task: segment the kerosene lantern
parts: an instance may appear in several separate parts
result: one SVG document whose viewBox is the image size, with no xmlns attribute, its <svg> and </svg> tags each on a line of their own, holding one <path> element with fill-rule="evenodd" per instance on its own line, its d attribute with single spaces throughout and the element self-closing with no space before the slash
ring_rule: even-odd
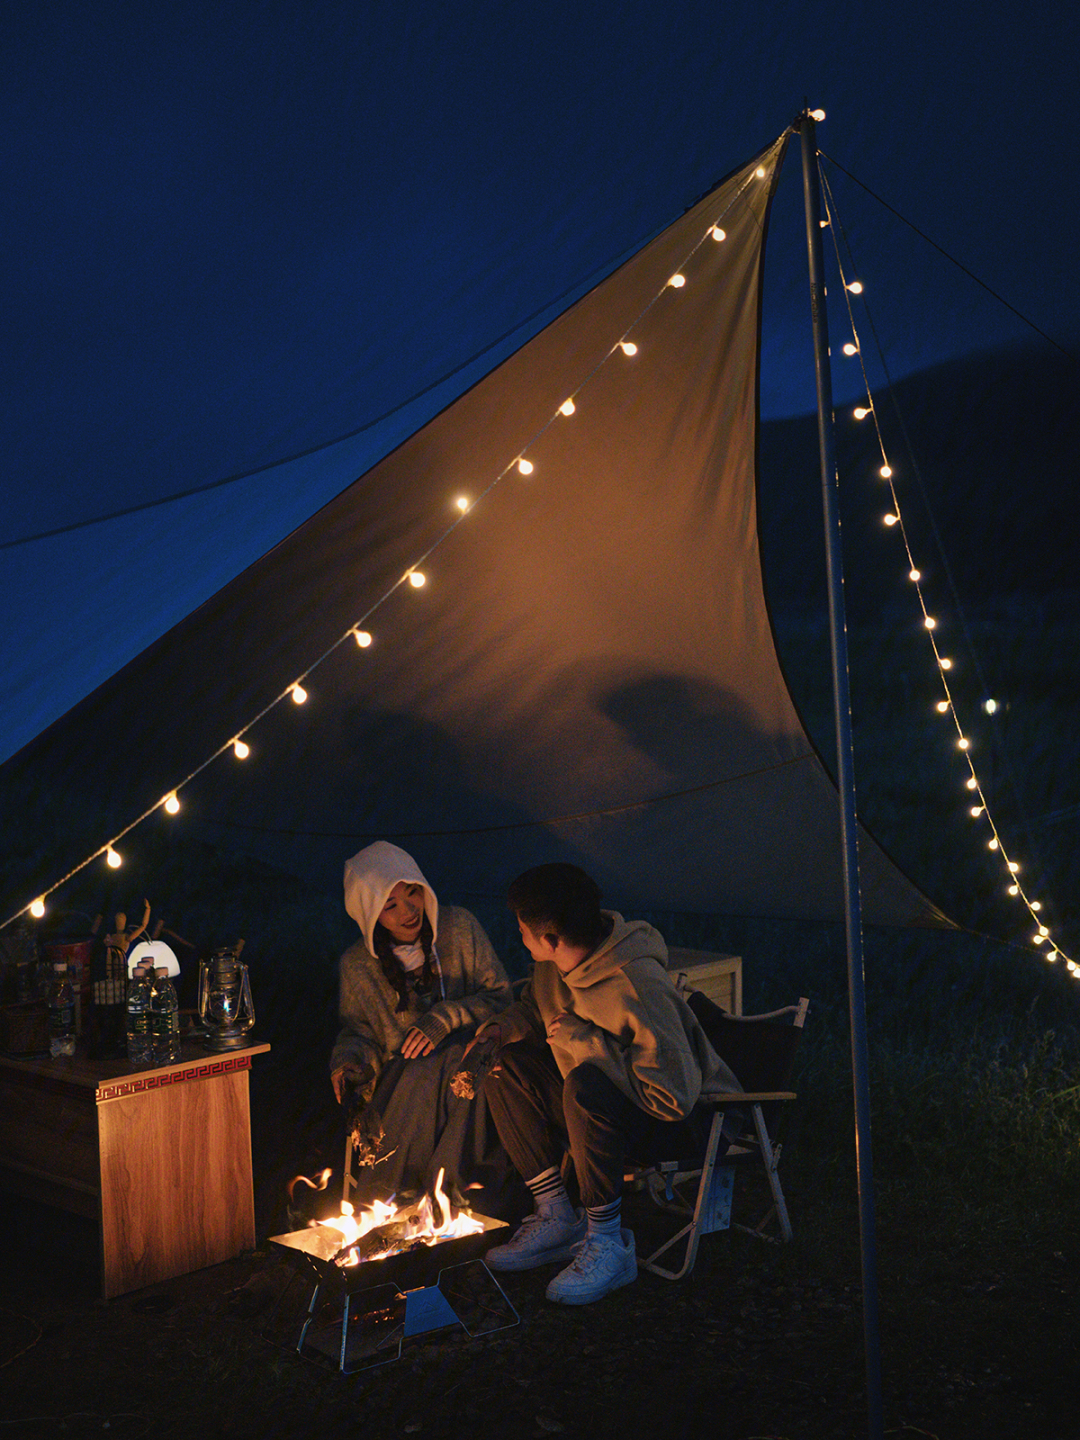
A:
<svg viewBox="0 0 1080 1440">
<path fill-rule="evenodd" d="M 255 1020 L 247 966 L 239 961 L 237 949 L 227 947 L 215 951 L 209 961 L 200 960 L 199 995 L 199 1017 L 205 1031 L 204 1046 L 211 1051 L 226 1051 L 243 1047 Z"/>
</svg>

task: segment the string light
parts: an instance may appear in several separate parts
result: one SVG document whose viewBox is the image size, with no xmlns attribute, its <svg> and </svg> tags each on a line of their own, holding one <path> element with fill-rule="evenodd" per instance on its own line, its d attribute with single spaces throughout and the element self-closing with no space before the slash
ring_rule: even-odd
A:
<svg viewBox="0 0 1080 1440">
<path fill-rule="evenodd" d="M 898 523 L 900 517 L 897 513 L 890 512 L 883 515 L 883 522 L 886 526 L 890 527 Z"/>
<path fill-rule="evenodd" d="M 303 688 L 299 682 L 295 682 L 291 688 L 291 697 L 294 703 L 298 705 L 305 703 L 308 697 L 307 691 Z"/>
<path fill-rule="evenodd" d="M 853 294 L 862 294 L 864 288 L 861 281 L 856 280 L 849 283 L 847 286 L 848 291 Z"/>
<path fill-rule="evenodd" d="M 667 283 L 671 288 L 679 289 L 685 286 L 686 282 L 685 277 L 680 273 L 676 273 L 670 277 Z"/>
<path fill-rule="evenodd" d="M 518 471 L 523 475 L 527 475 L 532 474 L 534 470 L 534 466 L 532 462 L 524 458 L 519 458 L 517 465 Z"/>
<path fill-rule="evenodd" d="M 883 461 L 879 474 L 889 485 L 894 506 L 894 514 L 885 517 L 886 524 L 899 525 L 909 564 L 908 578 L 918 586 L 923 576 L 914 563 L 883 442 L 867 379 L 867 405 L 854 408 L 853 413 L 858 420 L 872 414 Z M 857 342 L 858 333 L 848 294 L 862 292 L 855 288 L 858 282 L 846 283 L 830 207 L 832 199 L 827 177 L 823 176 L 828 219 L 822 222 L 822 228 L 831 227 L 838 266 L 845 286 L 848 318 Z M 968 763 L 971 772 L 965 784 L 969 792 L 975 792 L 979 803 L 969 806 L 969 812 L 974 819 L 985 815 L 990 820 L 983 793 L 969 756 Z M 1001 853 L 1011 880 L 1020 870 L 1020 865 L 1004 856 L 997 833 L 991 819 L 992 836 L 987 843 L 990 852 Z M 1020 884 L 1014 881 L 1006 886 L 1009 896 L 1022 899 L 1034 919 L 1041 907 L 1040 902 L 1029 899 Z M 1047 958 L 1052 960 L 1061 955 L 1074 978 L 1080 979 L 1080 968 L 1051 941 Z M 936 641 L 931 634 L 931 642 L 942 677 L 952 669 L 952 661 L 938 653 Z M 933 632 L 936 622 L 927 612 L 920 586 L 919 597 L 927 630 Z M 937 703 L 937 710 L 942 714 L 955 710 L 946 685 L 946 699 Z M 997 701 L 987 697 L 980 706 L 988 714 L 994 714 L 1000 708 Z M 971 741 L 961 733 L 956 743 L 962 752 L 969 752 Z M 1047 939 L 1049 932 L 1045 926 L 1039 926 L 1035 942 L 1040 944 Z M 845 354 L 861 353 L 857 343 L 845 349 Z"/>
<path fill-rule="evenodd" d="M 163 802 L 163 807 L 168 814 L 173 815 L 179 812 L 180 808 L 180 803 L 176 792 L 172 790 L 165 798 Z"/>
<path fill-rule="evenodd" d="M 420 588 L 424 586 L 426 582 L 426 576 L 422 572 L 415 570 L 411 570 L 408 574 L 409 584 L 414 588 Z"/>
<path fill-rule="evenodd" d="M 574 414 L 576 409 L 574 398 L 567 398 L 559 408 L 560 413 L 568 417 Z"/>
<path fill-rule="evenodd" d="M 852 342 L 844 343 L 843 350 L 844 355 L 850 357 L 855 356 L 858 352 L 858 347 Z"/>
<path fill-rule="evenodd" d="M 122 857 L 110 844 L 106 851 L 106 861 L 109 867 L 115 869 L 119 868 L 122 864 Z"/>
<path fill-rule="evenodd" d="M 456 508 L 463 514 L 467 513 L 470 507 L 470 502 L 467 496 L 459 496 L 455 502 Z"/>
<path fill-rule="evenodd" d="M 818 108 L 810 112 L 810 117 L 819 123 L 825 120 L 826 116 L 826 112 L 822 109 Z"/>
<path fill-rule="evenodd" d="M 710 232 L 711 238 L 717 242 L 723 242 L 726 238 L 726 232 L 721 227 L 714 225 Z"/>
<path fill-rule="evenodd" d="M 760 179 L 765 178 L 767 172 L 763 166 L 759 166 L 755 172 L 756 177 Z"/>
<path fill-rule="evenodd" d="M 240 759 L 246 759 L 250 754 L 250 746 L 238 736 L 233 743 L 233 748 L 235 756 Z"/>
<path fill-rule="evenodd" d="M 357 646 L 362 649 L 367 648 L 372 644 L 372 637 L 370 633 L 362 629 L 357 628 L 353 628 L 351 632 L 355 639 Z"/>
<path fill-rule="evenodd" d="M 31 904 L 29 908 L 31 914 L 34 918 L 39 919 L 43 917 L 46 909 L 43 897 L 37 897 Z"/>
<path fill-rule="evenodd" d="M 630 356 L 637 354 L 639 348 L 635 342 L 623 340 L 619 342 L 619 347 L 625 355 Z"/>
</svg>

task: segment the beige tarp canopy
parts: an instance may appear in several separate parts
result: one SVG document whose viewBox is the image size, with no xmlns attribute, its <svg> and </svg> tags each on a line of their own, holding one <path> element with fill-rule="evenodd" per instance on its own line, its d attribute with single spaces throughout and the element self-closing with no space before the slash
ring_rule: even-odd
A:
<svg viewBox="0 0 1080 1440">
<path fill-rule="evenodd" d="M 241 729 L 253 751 L 243 764 L 226 751 L 183 788 L 180 824 L 335 884 L 344 858 L 374 837 L 390 837 L 412 851 L 446 896 L 498 891 L 525 864 L 565 857 L 587 866 L 615 904 L 798 917 L 837 917 L 842 909 L 836 792 L 796 713 L 777 660 L 760 572 L 755 489 L 759 318 L 763 241 L 783 140 L 731 176 L 513 356 L 22 752 L 7 766 L 49 777 L 58 806 L 69 793 L 109 795 L 111 832 L 182 781 Z M 860 852 L 865 919 L 886 924 L 938 924 L 944 919 L 865 834 Z M 43 883 L 81 859 L 79 847 L 111 836 L 68 835 Z M 279 704 L 248 724 L 301 675 L 308 702 Z M 346 632 L 360 623 L 374 638 L 364 650 Z M 422 589 L 400 581 L 414 566 L 426 576 Z"/>
</svg>

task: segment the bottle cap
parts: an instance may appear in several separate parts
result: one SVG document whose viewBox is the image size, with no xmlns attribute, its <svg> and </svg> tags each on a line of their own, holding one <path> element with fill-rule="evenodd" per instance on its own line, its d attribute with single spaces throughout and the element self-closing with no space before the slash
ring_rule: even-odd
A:
<svg viewBox="0 0 1080 1440">
<path fill-rule="evenodd" d="M 154 974 L 155 978 L 167 978 L 169 971 L 168 973 L 168 966 L 154 967 Z"/>
</svg>

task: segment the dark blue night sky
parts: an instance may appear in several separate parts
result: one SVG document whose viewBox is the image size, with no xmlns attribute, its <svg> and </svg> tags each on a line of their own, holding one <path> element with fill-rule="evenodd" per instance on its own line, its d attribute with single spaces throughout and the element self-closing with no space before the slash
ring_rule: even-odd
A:
<svg viewBox="0 0 1080 1440">
<path fill-rule="evenodd" d="M 1078 26 L 1073 6 L 773 6 L 675 4 L 395 6 L 387 4 L 59 4 L 8 6 L 2 46 L 4 119 L 5 499 L 0 562 L 8 681 L 0 721 L 2 759 L 342 488 L 380 454 L 730 170 L 771 141 L 809 100 L 829 113 L 818 137 L 826 150 L 1059 342 L 1075 348 L 1080 330 L 1075 263 L 1078 192 L 1071 142 Z M 1024 326 L 835 171 L 836 193 L 894 378 L 946 359 L 1029 337 Z M 770 244 L 762 358 L 763 414 L 800 414 L 813 406 L 797 150 L 787 160 Z M 360 439 L 308 461 L 50 539 L 13 542 L 260 468 L 357 431 Z M 856 372 L 836 370 L 838 399 L 857 394 Z"/>
</svg>

